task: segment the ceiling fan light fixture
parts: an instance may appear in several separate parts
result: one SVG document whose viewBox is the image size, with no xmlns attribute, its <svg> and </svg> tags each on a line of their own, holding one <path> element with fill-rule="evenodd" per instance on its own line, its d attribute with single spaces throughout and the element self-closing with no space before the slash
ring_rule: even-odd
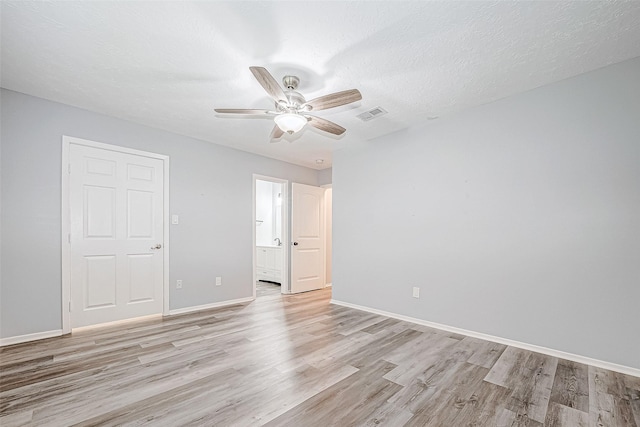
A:
<svg viewBox="0 0 640 427">
<path fill-rule="evenodd" d="M 298 114 L 292 113 L 284 113 L 278 115 L 274 118 L 275 122 L 280 129 L 285 132 L 292 134 L 299 131 L 304 127 L 308 120 L 303 116 Z"/>
</svg>

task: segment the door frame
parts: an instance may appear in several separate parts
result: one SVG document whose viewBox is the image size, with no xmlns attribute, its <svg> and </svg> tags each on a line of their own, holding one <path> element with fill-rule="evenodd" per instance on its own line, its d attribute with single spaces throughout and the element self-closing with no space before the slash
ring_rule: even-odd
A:
<svg viewBox="0 0 640 427">
<path fill-rule="evenodd" d="M 325 242 L 324 247 L 324 256 L 325 276 L 324 280 L 325 284 L 324 287 L 332 287 L 332 282 L 327 282 L 327 265 L 329 260 L 328 253 L 328 238 L 327 240 L 329 229 L 331 228 L 331 234 L 332 232 L 332 228 L 333 227 L 328 227 L 328 217 L 329 215 L 327 207 L 326 199 L 327 189 L 332 189 L 332 183 L 327 184 L 319 186 L 325 189 L 324 212 L 324 238 Z M 333 205 L 333 195 L 331 201 L 331 205 Z M 331 213 L 331 219 L 332 217 L 332 211 Z M 331 265 L 331 269 L 334 267 Z"/>
<path fill-rule="evenodd" d="M 257 267 L 256 252 L 256 181 L 258 180 L 282 184 L 282 202 L 281 207 L 282 211 L 281 215 L 282 221 L 281 227 L 282 231 L 282 263 L 282 274 L 281 293 L 286 294 L 290 293 L 289 276 L 289 237 L 290 233 L 289 212 L 290 199 L 289 201 L 289 181 L 284 179 L 261 175 L 257 174 L 253 174 L 252 183 L 252 264 L 253 280 L 252 284 L 253 292 L 253 298 L 256 298 Z"/>
<path fill-rule="evenodd" d="M 170 249 L 169 244 L 170 220 L 169 186 L 170 180 L 169 156 L 140 150 L 63 135 L 62 140 L 62 149 L 61 178 L 62 182 L 61 205 L 61 270 L 62 274 L 61 281 L 62 290 L 61 295 L 62 334 L 71 333 L 70 313 L 71 309 L 71 252 L 70 233 L 71 229 L 70 218 L 70 146 L 73 144 L 127 154 L 137 155 L 161 160 L 163 164 L 163 172 L 164 176 L 163 185 L 163 260 L 163 316 L 169 315 L 169 298 L 170 292 L 169 283 Z"/>
</svg>

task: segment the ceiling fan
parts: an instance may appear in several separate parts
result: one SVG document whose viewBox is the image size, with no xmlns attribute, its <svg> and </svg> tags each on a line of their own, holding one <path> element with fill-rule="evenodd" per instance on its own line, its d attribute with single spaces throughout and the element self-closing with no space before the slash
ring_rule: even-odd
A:
<svg viewBox="0 0 640 427">
<path fill-rule="evenodd" d="M 214 109 L 218 113 L 258 116 L 270 116 L 274 117 L 275 125 L 270 136 L 273 142 L 283 136 L 285 132 L 292 134 L 304 128 L 307 123 L 316 128 L 335 135 L 341 135 L 347 130 L 337 124 L 322 118 L 308 114 L 308 112 L 328 109 L 348 104 L 362 99 L 361 93 L 356 89 L 342 91 L 319 97 L 308 101 L 296 90 L 299 84 L 299 77 L 286 75 L 283 79 L 284 91 L 274 78 L 265 68 L 253 66 L 249 68 L 261 85 L 275 102 L 275 111 L 258 109 Z"/>
</svg>

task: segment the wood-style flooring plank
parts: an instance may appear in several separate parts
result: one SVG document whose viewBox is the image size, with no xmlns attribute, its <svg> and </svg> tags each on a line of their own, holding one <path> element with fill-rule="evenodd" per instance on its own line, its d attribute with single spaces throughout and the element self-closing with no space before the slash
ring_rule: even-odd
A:
<svg viewBox="0 0 640 427">
<path fill-rule="evenodd" d="M 472 392 L 464 406 L 460 410 L 454 421 L 453 425 L 473 427 L 488 426 L 496 426 L 503 425 L 502 420 L 512 414 L 511 411 L 504 412 L 506 404 L 512 392 L 510 389 L 490 383 L 486 381 L 482 381 Z"/>
<path fill-rule="evenodd" d="M 371 339 L 365 347 L 355 348 L 348 348 L 342 353 L 336 356 L 336 360 L 342 363 L 361 368 L 368 366 L 381 359 L 392 350 L 408 342 L 421 336 L 423 333 L 410 329 L 406 329 L 400 333 L 380 331 L 373 335 Z"/>
<path fill-rule="evenodd" d="M 636 389 L 631 388 L 627 388 L 627 391 L 630 398 L 630 404 L 636 425 L 636 426 L 640 426 L 640 391 Z"/>
<path fill-rule="evenodd" d="M 386 375 L 387 379 L 401 385 L 406 386 L 419 374 L 425 370 L 425 368 L 437 363 L 446 349 L 460 342 L 459 341 L 448 337 L 434 334 L 428 340 L 422 339 L 415 339 L 391 352 L 385 359 L 386 360 L 397 365 L 397 368 L 393 370 Z"/>
<path fill-rule="evenodd" d="M 526 361 L 532 353 L 525 350 L 513 347 L 507 347 L 491 368 L 485 380 L 491 383 L 512 389 L 516 387 L 523 375 L 521 371 Z"/>
<path fill-rule="evenodd" d="M 453 376 L 449 374 L 443 377 L 439 383 L 434 383 L 431 377 L 427 380 L 433 392 L 423 395 L 422 399 L 411 402 L 407 407 L 415 414 L 406 425 L 411 426 L 430 426 L 434 427 L 455 425 L 454 420 L 460 415 L 460 411 L 466 406 L 478 385 L 482 383 L 489 369 L 463 362 L 458 362 L 446 371 L 457 373 Z M 426 395 L 430 398 L 425 399 Z"/>
<path fill-rule="evenodd" d="M 589 411 L 589 394 L 588 371 L 588 366 L 580 363 L 564 360 L 559 360 L 553 385 L 550 401 L 588 413 Z"/>
<path fill-rule="evenodd" d="M 369 418 L 375 414 L 380 406 L 384 405 L 387 399 L 398 391 L 402 387 L 383 378 L 385 374 L 396 366 L 390 363 L 382 360 L 363 369 L 321 392 L 266 424 L 268 426 L 298 426 L 309 425 L 310 420 L 322 421 L 322 425 L 329 426 L 336 426 L 353 425 Z"/>
<path fill-rule="evenodd" d="M 633 407 L 632 395 L 627 395 L 626 378 L 621 374 L 605 370 L 605 369 L 589 366 L 588 368 L 589 384 L 589 407 L 590 425 L 597 426 L 605 426 L 638 427 Z"/>
<path fill-rule="evenodd" d="M 30 411 L 16 412 L 8 415 L 4 415 L 0 416 L 0 425 L 4 427 L 13 427 L 26 426 L 31 425 L 32 416 L 33 410 L 28 410 Z"/>
<path fill-rule="evenodd" d="M 391 427 L 396 426 L 404 426 L 413 417 L 412 413 L 386 401 L 385 403 L 378 407 L 375 412 L 365 417 L 363 421 L 358 421 L 356 425 L 364 427 L 389 426 Z"/>
<path fill-rule="evenodd" d="M 588 413 L 552 401 L 547 412 L 545 423 L 544 422 L 545 427 L 589 427 L 589 418 Z"/>
<path fill-rule="evenodd" d="M 518 381 L 511 396 L 510 404 L 508 408 L 515 412 L 518 418 L 525 418 L 536 421 L 540 423 L 544 423 L 554 380 L 558 359 L 553 357 L 535 353 L 531 353 L 521 371 L 521 376 Z"/>
<path fill-rule="evenodd" d="M 467 360 L 469 363 L 491 369 L 507 347 L 506 345 L 501 344 L 468 337 L 465 339 L 472 340 L 476 345 L 473 355 Z"/>
</svg>

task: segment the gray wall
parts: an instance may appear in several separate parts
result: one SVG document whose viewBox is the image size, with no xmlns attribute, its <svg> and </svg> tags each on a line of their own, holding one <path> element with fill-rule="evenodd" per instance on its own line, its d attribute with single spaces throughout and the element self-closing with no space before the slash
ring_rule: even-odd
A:
<svg viewBox="0 0 640 427">
<path fill-rule="evenodd" d="M 317 171 L 150 128 L 83 110 L 2 89 L 1 134 L 1 234 L 1 293 L 0 338 L 53 330 L 61 328 L 61 136 L 66 135 L 169 155 L 171 171 L 170 194 L 171 213 L 180 214 L 180 225 L 171 226 L 170 303 L 172 309 L 187 307 L 252 296 L 252 173 L 272 176 L 317 186 Z M 177 290 L 174 285 L 176 279 L 183 279 L 183 289 Z M 215 276 L 222 276 L 223 286 L 215 287 Z"/>
<path fill-rule="evenodd" d="M 629 366 L 640 369 L 640 149 L 640 58 L 631 60 L 372 141 L 352 144 L 333 154 L 333 285 L 334 299 Z M 421 288 L 421 299 L 410 296 L 413 285 Z"/>
<path fill-rule="evenodd" d="M 329 168 L 318 171 L 318 185 L 324 185 L 331 184 L 332 182 L 332 168 Z"/>
</svg>

